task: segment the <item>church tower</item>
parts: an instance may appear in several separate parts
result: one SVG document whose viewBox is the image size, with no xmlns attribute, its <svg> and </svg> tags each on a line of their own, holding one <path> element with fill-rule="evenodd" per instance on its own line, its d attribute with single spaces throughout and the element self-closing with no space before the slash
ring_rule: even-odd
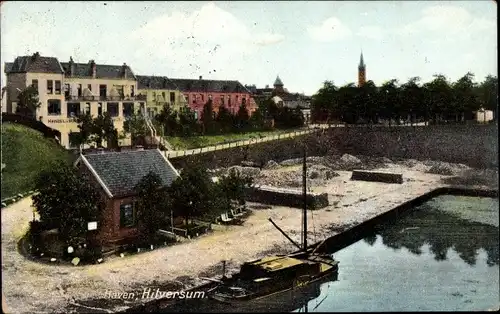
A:
<svg viewBox="0 0 500 314">
<path fill-rule="evenodd" d="M 274 91 L 279 94 L 284 92 L 284 85 L 282 81 L 278 75 L 274 83 Z"/>
<path fill-rule="evenodd" d="M 358 68 L 358 86 L 361 87 L 366 81 L 366 67 L 363 58 L 363 54 L 361 51 L 360 62 Z"/>
</svg>

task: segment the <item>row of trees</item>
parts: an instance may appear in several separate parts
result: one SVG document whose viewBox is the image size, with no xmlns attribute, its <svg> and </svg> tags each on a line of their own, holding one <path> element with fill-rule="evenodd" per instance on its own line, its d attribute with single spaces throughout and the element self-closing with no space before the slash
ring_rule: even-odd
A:
<svg viewBox="0 0 500 314">
<path fill-rule="evenodd" d="M 134 187 L 137 194 L 136 199 L 137 226 L 141 231 L 144 243 L 152 240 L 158 228 L 166 228 L 170 226 L 172 213 L 174 217 L 183 217 L 186 221 L 186 226 L 189 219 L 195 217 L 214 217 L 235 208 L 236 205 L 245 205 L 246 190 L 252 183 L 252 178 L 240 175 L 236 170 L 221 178 L 215 184 L 205 169 L 196 165 L 189 165 L 182 173 L 169 187 L 165 186 L 159 177 L 153 172 L 149 173 Z M 75 245 L 87 239 L 87 222 L 92 221 L 99 221 L 105 205 L 97 188 L 91 183 L 90 178 L 82 175 L 76 168 L 63 164 L 59 164 L 41 173 L 35 183 L 35 187 L 39 192 L 32 196 L 34 208 L 40 217 L 40 221 L 50 228 L 57 228 L 59 232 L 59 239 L 67 245 Z"/>
<path fill-rule="evenodd" d="M 442 74 L 435 75 L 433 80 L 424 84 L 420 84 L 420 78 L 414 77 L 400 85 L 397 80 L 390 80 L 378 87 L 370 80 L 359 88 L 352 83 L 339 87 L 335 86 L 331 81 L 325 82 L 322 88 L 313 96 L 312 107 L 312 121 L 342 121 L 346 123 L 377 123 L 381 120 L 395 121 L 406 120 L 411 123 L 419 121 L 438 123 L 445 121 L 464 121 L 473 119 L 473 112 L 481 108 L 494 111 L 495 120 L 497 115 L 497 95 L 498 84 L 497 77 L 487 76 L 485 80 L 478 85 L 474 80 L 474 74 L 468 73 L 455 82 L 451 82 Z"/>
<path fill-rule="evenodd" d="M 304 118 L 300 109 L 291 109 L 277 106 L 271 99 L 266 99 L 260 103 L 258 109 L 250 116 L 247 108 L 245 104 L 240 105 L 239 110 L 234 114 L 222 105 L 216 113 L 211 99 L 204 105 L 200 120 L 198 121 L 193 111 L 188 107 L 181 108 L 179 112 L 173 110 L 169 105 L 165 105 L 162 110 L 155 118 L 155 123 L 164 129 L 164 135 L 171 136 L 189 136 L 203 134 L 218 134 L 242 132 L 269 129 L 273 127 L 270 121 L 274 120 L 274 127 L 281 128 L 293 128 L 303 126 L 304 122 Z"/>
</svg>

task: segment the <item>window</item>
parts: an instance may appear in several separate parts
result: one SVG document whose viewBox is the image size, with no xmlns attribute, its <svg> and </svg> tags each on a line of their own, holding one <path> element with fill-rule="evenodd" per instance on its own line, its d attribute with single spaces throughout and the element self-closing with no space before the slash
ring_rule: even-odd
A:
<svg viewBox="0 0 500 314">
<path fill-rule="evenodd" d="M 99 93 L 100 97 L 101 97 L 105 98 L 107 95 L 107 86 L 105 85 L 99 85 Z"/>
<path fill-rule="evenodd" d="M 238 104 L 239 96 L 237 95 L 235 96 L 236 104 Z"/>
<path fill-rule="evenodd" d="M 135 225 L 135 215 L 134 204 L 130 203 L 128 204 L 121 204 L 120 207 L 120 225 L 122 228 L 125 227 L 131 227 Z"/>
<path fill-rule="evenodd" d="M 98 105 L 98 110 L 97 114 L 100 115 L 102 115 L 103 114 L 102 109 L 102 103 L 99 102 Z"/>
<path fill-rule="evenodd" d="M 224 96 L 221 96 L 221 105 L 224 105 L 225 104 L 224 100 Z"/>
<path fill-rule="evenodd" d="M 90 91 L 92 91 L 92 85 L 90 84 L 88 84 L 87 87 L 89 90 Z"/>
<path fill-rule="evenodd" d="M 32 87 L 34 87 L 37 92 L 38 90 L 38 81 L 37 79 L 33 79 L 32 82 Z"/>
<path fill-rule="evenodd" d="M 230 95 L 227 96 L 228 102 L 228 106 L 231 106 L 231 99 Z"/>
<path fill-rule="evenodd" d="M 117 117 L 119 113 L 118 110 L 118 103 L 107 103 L 107 111 L 110 115 L 112 117 Z"/>
<path fill-rule="evenodd" d="M 130 96 L 133 97 L 135 96 L 135 89 L 134 85 L 131 85 L 130 88 Z"/>
<path fill-rule="evenodd" d="M 53 81 L 51 80 L 47 80 L 47 94 L 52 94 L 53 92 Z"/>
<path fill-rule="evenodd" d="M 204 99 L 204 95 L 202 94 L 200 94 L 201 100 L 203 103 Z"/>
<path fill-rule="evenodd" d="M 162 93 L 163 100 L 166 100 L 166 94 L 167 93 L 163 92 Z"/>
<path fill-rule="evenodd" d="M 60 115 L 61 113 L 61 101 L 56 99 L 50 99 L 47 101 L 48 115 Z"/>
<path fill-rule="evenodd" d="M 81 97 L 82 95 L 82 84 L 78 84 L 78 89 L 77 87 L 78 94 L 77 92 L 78 97 Z"/>
<path fill-rule="evenodd" d="M 132 103 L 123 103 L 123 116 L 125 117 L 129 117 L 133 115 L 134 111 L 134 104 Z"/>
<path fill-rule="evenodd" d="M 124 86 L 122 85 L 119 85 L 115 86 L 118 93 L 121 98 L 123 99 L 124 95 Z"/>
<path fill-rule="evenodd" d="M 86 103 L 85 106 L 85 112 L 83 113 L 87 114 L 90 114 L 91 112 L 91 105 L 90 103 Z"/>
<path fill-rule="evenodd" d="M 246 105 L 246 99 L 244 96 L 242 99 L 242 104 L 245 105 Z"/>
<path fill-rule="evenodd" d="M 65 83 L 64 88 L 65 97 L 69 97 L 70 95 L 70 84 L 66 84 Z"/>
<path fill-rule="evenodd" d="M 171 103 L 175 103 L 175 92 L 170 92 L 170 101 Z"/>
<path fill-rule="evenodd" d="M 80 107 L 80 103 L 67 103 L 67 117 L 69 118 L 73 118 L 77 117 L 80 112 L 81 112 Z"/>
<path fill-rule="evenodd" d="M 60 80 L 56 80 L 55 83 L 55 94 L 56 94 L 60 95 L 61 93 L 61 82 Z"/>
<path fill-rule="evenodd" d="M 156 92 L 152 92 L 153 101 L 154 100 L 156 100 Z"/>
</svg>

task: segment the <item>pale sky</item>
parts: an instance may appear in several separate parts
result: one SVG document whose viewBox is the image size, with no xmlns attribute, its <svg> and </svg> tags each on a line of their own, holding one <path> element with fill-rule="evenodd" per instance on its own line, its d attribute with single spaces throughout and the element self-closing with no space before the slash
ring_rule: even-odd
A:
<svg viewBox="0 0 500 314">
<path fill-rule="evenodd" d="M 323 81 L 330 80 L 339 85 L 357 81 L 357 67 L 362 49 L 367 69 L 367 79 L 379 84 L 394 78 L 404 82 L 410 77 L 420 76 L 424 82 L 431 80 L 433 74 L 442 73 L 453 81 L 470 71 L 476 74 L 476 81 L 482 81 L 487 74 L 497 75 L 497 9 L 495 1 L 382 1 L 302 2 L 272 1 L 196 2 L 26 2 L 8 1 L 1 4 L 1 54 L 2 86 L 4 85 L 4 62 L 11 62 L 19 55 L 27 55 L 38 51 L 43 56 L 53 56 L 66 63 L 71 55 L 76 62 L 85 63 L 92 59 L 99 63 L 120 65 L 126 62 L 137 75 L 163 75 L 174 78 L 197 78 L 239 80 L 242 84 L 272 85 L 278 73 L 288 91 L 314 94 L 322 85 Z"/>
</svg>

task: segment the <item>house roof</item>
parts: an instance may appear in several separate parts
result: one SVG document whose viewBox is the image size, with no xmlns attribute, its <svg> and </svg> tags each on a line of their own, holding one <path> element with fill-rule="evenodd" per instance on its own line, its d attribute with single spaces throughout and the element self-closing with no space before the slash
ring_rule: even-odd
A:
<svg viewBox="0 0 500 314">
<path fill-rule="evenodd" d="M 186 92 L 210 92 L 233 93 L 250 93 L 250 91 L 246 88 L 238 81 L 224 80 L 186 79 L 169 79 L 178 86 L 179 90 Z"/>
<path fill-rule="evenodd" d="M 129 66 L 125 64 L 123 65 L 113 65 L 95 64 L 96 68 L 96 78 L 108 78 L 115 79 L 124 77 L 124 70 L 126 71 L 127 79 L 133 80 L 137 78 Z M 70 66 L 71 62 L 61 62 L 65 75 L 69 77 L 92 77 L 92 67 L 93 59 L 87 63 L 77 63 L 73 62 L 73 74 L 74 75 L 70 76 Z"/>
<path fill-rule="evenodd" d="M 38 73 L 53 73 L 62 74 L 64 71 L 56 57 L 44 57 L 39 54 L 40 53 L 36 53 L 31 56 L 17 56 L 13 63 L 5 63 L 5 73 L 25 73 L 29 72 Z"/>
<path fill-rule="evenodd" d="M 158 149 L 152 149 L 148 150 L 141 150 L 81 155 L 77 163 L 83 161 L 84 165 L 91 171 L 108 195 L 110 197 L 117 197 L 135 194 L 135 187 L 143 177 L 151 171 L 159 176 L 165 186 L 169 186 L 180 175 L 177 171 Z"/>
<path fill-rule="evenodd" d="M 149 76 L 137 75 L 138 89 L 158 89 L 177 90 L 178 88 L 176 84 L 171 80 L 167 77 L 163 76 Z"/>
</svg>

